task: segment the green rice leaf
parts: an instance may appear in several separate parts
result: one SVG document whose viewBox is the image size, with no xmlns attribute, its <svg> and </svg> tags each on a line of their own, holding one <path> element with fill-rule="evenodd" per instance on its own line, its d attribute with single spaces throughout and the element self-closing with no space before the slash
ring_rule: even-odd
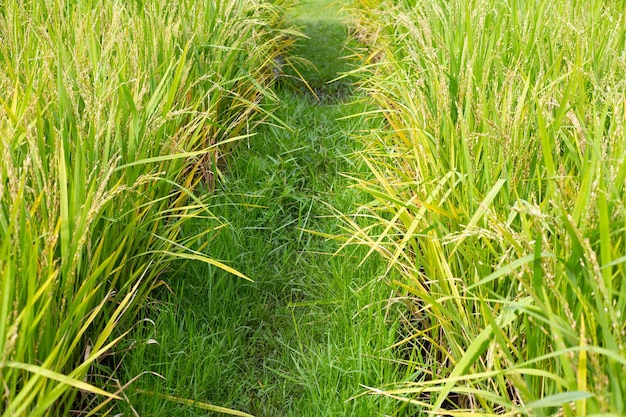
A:
<svg viewBox="0 0 626 417">
<path fill-rule="evenodd" d="M 24 370 L 39 376 L 59 382 L 63 384 L 98 395 L 101 395 L 109 398 L 120 399 L 120 397 L 115 394 L 110 393 L 94 386 L 79 380 L 39 366 L 9 361 L 4 364 L 9 368 Z"/>
<path fill-rule="evenodd" d="M 585 399 L 592 398 L 594 395 L 588 392 L 578 391 L 572 391 L 570 392 L 561 393 L 548 396 L 536 401 L 527 404 L 524 409 L 529 411 L 541 408 L 556 407 L 565 404 Z"/>
</svg>

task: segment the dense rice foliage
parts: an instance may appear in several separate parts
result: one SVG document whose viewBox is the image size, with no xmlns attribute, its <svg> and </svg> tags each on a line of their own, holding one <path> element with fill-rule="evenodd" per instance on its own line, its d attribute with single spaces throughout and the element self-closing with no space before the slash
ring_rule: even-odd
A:
<svg viewBox="0 0 626 417">
<path fill-rule="evenodd" d="M 202 235 L 182 236 L 180 227 L 189 219 L 211 215 L 195 191 L 200 184 L 215 181 L 217 145 L 247 134 L 249 125 L 260 112 L 258 104 L 272 78 L 274 59 L 289 42 L 273 28 L 282 17 L 279 7 L 258 0 L 112 1 L 9 0 L 0 2 L 0 230 L 0 413 L 4 416 L 70 415 L 75 409 L 96 412 L 107 403 L 102 398 L 119 398 L 120 392 L 108 394 L 93 383 L 111 391 L 117 389 L 106 360 L 115 345 L 133 325 L 143 300 L 173 258 L 200 260 L 234 272 L 225 265 L 201 255 Z"/>
<path fill-rule="evenodd" d="M 370 139 L 364 156 L 376 179 L 358 184 L 375 198 L 365 214 L 376 219 L 375 226 L 354 223 L 352 242 L 369 245 L 404 275 L 398 285 L 410 299 L 405 338 L 396 346 L 405 348 L 409 381 L 384 393 L 428 411 L 456 415 L 468 410 L 491 414 L 563 415 L 568 416 L 626 412 L 626 289 L 624 285 L 626 253 L 626 99 L 626 1 L 459 0 L 361 1 L 356 33 L 370 44 L 362 86 L 383 109 L 389 128 Z"/>
</svg>

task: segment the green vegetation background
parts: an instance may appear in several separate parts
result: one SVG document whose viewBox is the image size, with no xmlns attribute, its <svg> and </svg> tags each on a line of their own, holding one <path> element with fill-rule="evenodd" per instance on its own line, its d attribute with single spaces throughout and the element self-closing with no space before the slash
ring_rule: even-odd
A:
<svg viewBox="0 0 626 417">
<path fill-rule="evenodd" d="M 390 414 L 398 406 L 390 399 L 372 395 L 359 396 L 369 387 L 377 387 L 399 378 L 393 351 L 385 350 L 395 342 L 398 324 L 386 300 L 391 294 L 384 283 L 385 266 L 373 260 L 360 265 L 365 250 L 346 250 L 335 256 L 340 244 L 303 229 L 334 235 L 342 232 L 342 222 L 334 217 L 335 211 L 352 212 L 363 202 L 363 194 L 349 187 L 352 181 L 341 174 L 365 174 L 364 166 L 354 161 L 360 146 L 352 137 L 377 126 L 381 121 L 349 116 L 368 110 L 349 79 L 330 82 L 352 68 L 347 47 L 348 31 L 340 15 L 340 3 L 328 1 L 304 1 L 289 11 L 289 23 L 301 28 L 305 35 L 285 59 L 296 57 L 308 60 L 310 65 L 297 60 L 293 68 L 283 67 L 285 73 L 276 86 L 279 102 L 272 114 L 288 126 L 260 125 L 255 136 L 243 141 L 227 159 L 224 175 L 210 200 L 211 210 L 224 226 L 207 236 L 209 254 L 251 277 L 255 283 L 246 282 L 216 268 L 188 263 L 181 271 L 167 278 L 168 289 L 161 288 L 149 313 L 157 319 L 138 335 L 138 343 L 122 363 L 127 379 L 148 369 L 162 376 L 146 375 L 134 384 L 134 389 L 216 404 L 260 416 L 365 416 Z M 128 399 L 140 415 L 207 415 L 203 409 L 166 400 L 161 396 L 137 392 Z M 198 220 L 193 226 L 202 229 L 218 226 Z M 155 339 L 159 344 L 145 344 L 148 339 Z"/>
</svg>

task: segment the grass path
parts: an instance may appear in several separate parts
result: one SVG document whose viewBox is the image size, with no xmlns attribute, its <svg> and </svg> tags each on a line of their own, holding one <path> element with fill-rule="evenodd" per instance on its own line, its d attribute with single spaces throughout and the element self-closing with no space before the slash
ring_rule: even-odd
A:
<svg viewBox="0 0 626 417">
<path fill-rule="evenodd" d="M 292 130 L 266 125 L 233 155 L 223 183 L 212 198 L 216 219 L 196 224 L 199 229 L 212 228 L 207 252 L 254 279 L 252 284 L 211 267 L 191 263 L 167 280 L 172 292 L 162 289 L 158 295 L 163 302 L 155 303 L 156 319 L 154 326 L 147 326 L 142 340 L 155 339 L 159 344 L 139 343 L 125 361 L 127 379 L 147 369 L 166 379 L 148 373 L 138 380 L 130 400 L 139 415 L 197 416 L 207 414 L 206 410 L 162 399 L 165 394 L 232 408 L 259 416 L 371 416 L 391 414 L 398 404 L 384 398 L 366 395 L 350 399 L 364 390 L 359 385 L 376 387 L 399 379 L 391 352 L 384 349 L 395 342 L 396 330 L 388 321 L 385 300 L 390 290 L 378 281 L 383 267 L 371 261 L 358 268 L 359 256 L 330 256 L 337 248 L 336 244 L 300 230 L 313 229 L 328 233 L 340 233 L 339 225 L 327 205 L 351 213 L 361 197 L 339 173 L 360 170 L 347 157 L 357 149 L 349 134 L 368 127 L 363 119 L 336 120 L 361 110 L 347 81 L 327 85 L 340 71 L 348 69 L 342 47 L 348 33 L 338 16 L 338 6 L 328 1 L 313 1 L 295 8 L 292 16 L 310 38 L 302 42 L 295 52 L 314 63 L 319 71 L 307 70 L 303 73 L 320 98 L 319 102 L 295 82 L 286 81 L 278 93 L 281 103 L 275 112 Z"/>
</svg>

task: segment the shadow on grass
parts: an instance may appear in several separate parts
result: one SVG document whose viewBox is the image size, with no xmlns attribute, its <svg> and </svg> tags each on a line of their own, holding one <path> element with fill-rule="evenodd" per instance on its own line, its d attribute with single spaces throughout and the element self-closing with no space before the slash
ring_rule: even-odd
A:
<svg viewBox="0 0 626 417">
<path fill-rule="evenodd" d="M 348 29 L 338 19 L 326 18 L 299 18 L 293 22 L 307 36 L 298 42 L 291 55 L 297 57 L 294 64 L 295 70 L 287 67 L 285 71 L 287 85 L 302 93 L 309 93 L 313 91 L 321 103 L 335 103 L 348 99 L 353 93 L 353 80 L 349 77 L 337 79 L 352 69 L 347 56 L 349 52 L 346 46 L 348 41 Z M 309 85 L 310 89 L 300 80 L 297 72 L 301 75 Z"/>
</svg>

